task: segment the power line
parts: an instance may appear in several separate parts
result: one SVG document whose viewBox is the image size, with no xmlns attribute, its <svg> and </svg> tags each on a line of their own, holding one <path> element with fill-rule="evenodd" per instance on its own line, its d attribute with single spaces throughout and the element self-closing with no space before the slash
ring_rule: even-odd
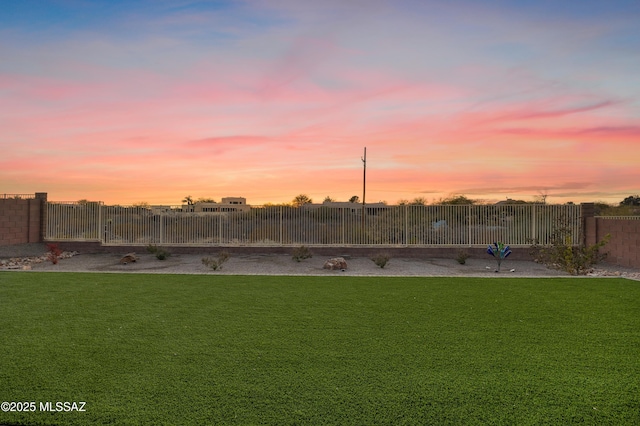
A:
<svg viewBox="0 0 640 426">
<path fill-rule="evenodd" d="M 362 225 L 364 225 L 365 217 L 365 207 L 366 185 L 366 147 L 364 147 L 364 155 L 361 159 L 363 163 L 363 187 L 362 208 L 362 215 L 361 222 L 362 220 Z"/>
</svg>

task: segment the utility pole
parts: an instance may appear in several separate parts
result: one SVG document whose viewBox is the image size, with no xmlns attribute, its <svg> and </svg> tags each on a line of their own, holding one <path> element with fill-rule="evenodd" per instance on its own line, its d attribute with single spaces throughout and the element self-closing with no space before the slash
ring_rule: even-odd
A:
<svg viewBox="0 0 640 426">
<path fill-rule="evenodd" d="M 362 208 L 362 214 L 361 221 L 363 226 L 364 226 L 365 218 L 365 207 L 366 185 L 366 147 L 364 147 L 364 155 L 361 159 L 363 163 L 363 187 Z"/>
</svg>

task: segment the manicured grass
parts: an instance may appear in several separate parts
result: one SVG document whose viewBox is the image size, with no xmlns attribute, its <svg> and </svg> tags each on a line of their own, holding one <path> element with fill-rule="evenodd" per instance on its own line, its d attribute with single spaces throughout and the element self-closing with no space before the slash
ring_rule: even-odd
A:
<svg viewBox="0 0 640 426">
<path fill-rule="evenodd" d="M 0 401 L 86 401 L 86 412 L 0 412 L 0 424 L 360 424 L 640 424 L 640 283 L 628 280 L 573 278 L 535 279 L 302 277 L 52 273 L 0 272 Z"/>
</svg>

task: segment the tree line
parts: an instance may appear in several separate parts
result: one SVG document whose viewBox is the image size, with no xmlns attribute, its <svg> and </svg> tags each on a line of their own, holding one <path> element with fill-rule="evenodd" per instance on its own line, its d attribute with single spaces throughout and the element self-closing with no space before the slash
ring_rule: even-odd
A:
<svg viewBox="0 0 640 426">
<path fill-rule="evenodd" d="M 636 215 L 640 214 L 640 195 L 629 195 L 617 204 L 610 204 L 602 202 L 595 202 L 596 215 Z M 406 199 L 398 200 L 397 205 L 410 205 L 414 206 L 425 205 L 480 205 L 487 204 L 482 200 L 472 199 L 464 195 L 451 195 L 451 196 L 435 200 L 431 203 L 424 197 L 417 197 L 410 200 Z M 306 194 L 302 193 L 294 197 L 291 202 L 278 204 L 270 203 L 266 203 L 265 206 L 276 206 L 280 205 L 284 206 L 299 207 L 313 203 L 313 199 Z M 505 204 L 546 204 L 547 196 L 544 194 L 536 197 L 533 201 L 515 200 L 509 199 L 505 200 Z M 182 203 L 192 205 L 199 203 L 218 203 L 212 198 L 202 197 L 195 199 L 190 194 L 182 199 Z M 139 202 L 132 205 L 138 207 L 150 208 L 149 202 Z M 360 200 L 359 196 L 355 195 L 348 200 L 349 203 L 359 204 Z M 323 203 L 337 202 L 336 199 L 330 196 L 325 196 Z M 93 202 L 84 199 L 78 201 L 78 204 L 89 204 Z M 387 204 L 385 200 L 381 203 Z M 571 201 L 566 204 L 573 204 Z"/>
</svg>

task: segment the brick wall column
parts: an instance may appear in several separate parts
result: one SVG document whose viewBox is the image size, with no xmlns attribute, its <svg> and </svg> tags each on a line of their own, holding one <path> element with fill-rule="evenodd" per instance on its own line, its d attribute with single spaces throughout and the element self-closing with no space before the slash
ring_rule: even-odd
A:
<svg viewBox="0 0 640 426">
<path fill-rule="evenodd" d="M 582 244 L 587 245 L 592 245 L 596 243 L 597 239 L 597 222 L 595 219 L 595 203 L 581 203 L 581 216 L 582 238 Z"/>
<path fill-rule="evenodd" d="M 39 228 L 38 232 L 39 236 L 38 238 L 38 242 L 43 242 L 46 234 L 47 213 L 47 209 L 48 195 L 46 192 L 41 192 L 39 193 L 35 193 L 35 199 L 39 201 L 40 205 L 39 214 Z"/>
</svg>

